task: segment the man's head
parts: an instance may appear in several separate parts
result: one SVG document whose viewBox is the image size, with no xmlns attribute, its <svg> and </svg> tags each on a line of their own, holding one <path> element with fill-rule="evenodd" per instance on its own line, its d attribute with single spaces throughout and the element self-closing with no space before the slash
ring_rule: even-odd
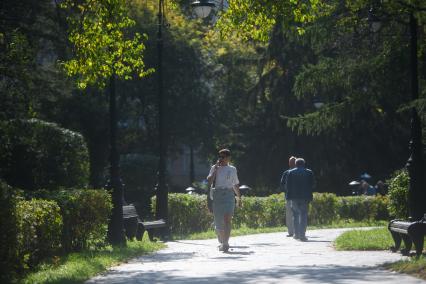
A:
<svg viewBox="0 0 426 284">
<path fill-rule="evenodd" d="M 296 167 L 304 167 L 305 165 L 305 160 L 302 158 L 297 158 L 295 162 Z"/>
<path fill-rule="evenodd" d="M 295 165 L 296 157 L 292 156 L 289 158 L 289 168 L 293 168 L 297 165 Z"/>
</svg>

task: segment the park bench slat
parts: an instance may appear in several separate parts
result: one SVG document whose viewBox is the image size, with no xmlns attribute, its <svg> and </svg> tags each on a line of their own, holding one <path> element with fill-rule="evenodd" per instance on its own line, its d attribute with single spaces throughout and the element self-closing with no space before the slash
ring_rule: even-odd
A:
<svg viewBox="0 0 426 284">
<path fill-rule="evenodd" d="M 398 220 L 393 220 L 389 222 L 388 228 L 390 232 L 395 243 L 395 246 L 391 248 L 393 252 L 399 250 L 402 241 L 404 241 L 405 249 L 400 250 L 403 255 L 409 255 L 413 242 L 416 250 L 416 255 L 419 256 L 422 254 L 424 243 L 424 239 L 426 232 L 426 213 L 422 220 L 414 222 L 410 222 Z"/>
</svg>

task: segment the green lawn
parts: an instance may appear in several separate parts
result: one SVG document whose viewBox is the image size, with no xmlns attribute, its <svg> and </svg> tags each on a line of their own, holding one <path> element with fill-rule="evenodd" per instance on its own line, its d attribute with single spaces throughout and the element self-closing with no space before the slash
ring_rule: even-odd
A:
<svg viewBox="0 0 426 284">
<path fill-rule="evenodd" d="M 336 239 L 334 244 L 337 250 L 388 250 L 394 243 L 390 234 L 386 227 L 368 230 L 354 230 L 346 232 L 341 235 Z M 408 274 L 422 278 L 426 280 L 426 258 L 422 255 L 420 258 L 412 257 L 407 260 L 390 263 L 384 265 L 385 268 L 395 271 Z"/>
<path fill-rule="evenodd" d="M 405 273 L 415 276 L 416 276 L 425 280 L 426 280 L 426 258 L 424 255 L 419 258 L 418 259 L 414 257 L 413 257 L 408 260 L 395 262 L 396 263 L 385 264 L 384 266 L 387 268 L 398 272 Z"/>
<path fill-rule="evenodd" d="M 124 262 L 129 259 L 166 247 L 163 243 L 150 242 L 145 237 L 143 241 L 131 241 L 127 243 L 127 247 L 117 248 L 108 247 L 104 249 L 96 251 L 89 251 L 78 253 L 73 253 L 62 258 L 57 258 L 49 263 L 45 263 L 39 266 L 36 272 L 28 274 L 25 278 L 20 280 L 19 283 L 47 283 L 51 284 L 56 283 L 66 284 L 73 283 L 81 283 L 90 278 L 114 265 Z"/>
<path fill-rule="evenodd" d="M 344 233 L 337 238 L 334 243 L 336 249 L 339 250 L 388 250 L 394 243 L 390 234 L 387 228 L 383 227 L 369 230 L 354 230 L 348 231 Z"/>
</svg>

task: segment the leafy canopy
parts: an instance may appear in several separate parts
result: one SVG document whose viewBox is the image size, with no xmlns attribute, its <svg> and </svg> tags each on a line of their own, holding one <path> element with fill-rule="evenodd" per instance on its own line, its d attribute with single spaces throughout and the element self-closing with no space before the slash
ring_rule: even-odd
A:
<svg viewBox="0 0 426 284">
<path fill-rule="evenodd" d="M 318 0 L 309 0 L 305 1 L 293 0 L 283 0 L 279 1 L 271 0 L 234 0 L 229 2 L 229 7 L 223 15 L 218 19 L 217 26 L 225 37 L 235 34 L 246 40 L 252 39 L 262 41 L 266 41 L 269 39 L 271 30 L 278 20 L 283 22 L 287 27 L 296 29 L 300 33 L 304 33 L 303 24 L 313 21 L 319 13 L 326 12 L 328 5 Z"/>
<path fill-rule="evenodd" d="M 68 75 L 77 77 L 77 83 L 78 87 L 83 89 L 90 85 L 95 85 L 101 88 L 105 87 L 106 83 L 111 76 L 116 76 L 121 79 L 130 80 L 134 71 L 140 77 L 144 77 L 153 71 L 153 69 L 145 69 L 143 54 L 145 47 L 142 40 L 148 37 L 135 32 L 132 38 L 128 38 L 126 34 L 126 30 L 135 25 L 135 21 L 128 17 L 128 10 L 125 0 L 99 0 L 95 1 L 87 0 L 79 1 L 71 0 L 67 0 L 63 3 L 63 7 L 69 9 L 73 12 L 68 18 L 69 26 L 69 39 L 74 47 L 74 58 L 64 63 L 64 66 Z"/>
</svg>

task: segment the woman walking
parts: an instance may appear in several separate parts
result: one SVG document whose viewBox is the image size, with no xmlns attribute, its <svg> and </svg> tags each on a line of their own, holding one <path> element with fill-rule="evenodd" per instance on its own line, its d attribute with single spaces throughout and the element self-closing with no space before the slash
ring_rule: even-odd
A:
<svg viewBox="0 0 426 284">
<path fill-rule="evenodd" d="M 213 210 L 215 227 L 218 238 L 220 243 L 219 250 L 226 252 L 229 250 L 229 241 L 231 229 L 231 222 L 235 206 L 235 195 L 237 200 L 237 206 L 241 205 L 239 186 L 239 182 L 236 168 L 229 164 L 231 153 L 229 149 L 223 149 L 218 152 L 219 155 L 217 163 L 211 167 L 207 180 L 212 186 Z"/>
</svg>

